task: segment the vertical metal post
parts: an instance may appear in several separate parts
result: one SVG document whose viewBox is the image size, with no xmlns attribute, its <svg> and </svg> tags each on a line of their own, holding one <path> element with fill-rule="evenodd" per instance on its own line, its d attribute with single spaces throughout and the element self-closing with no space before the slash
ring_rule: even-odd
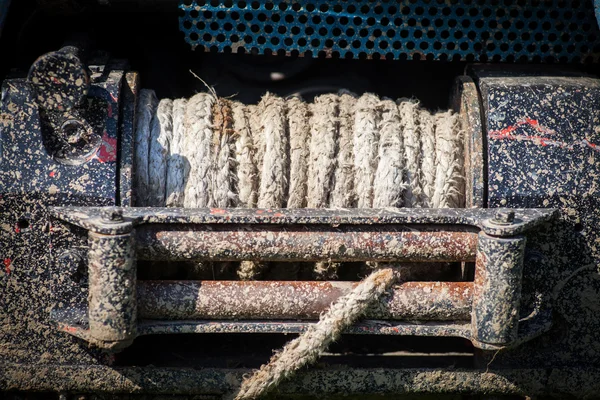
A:
<svg viewBox="0 0 600 400">
<path fill-rule="evenodd" d="M 129 233 L 118 235 L 105 235 L 89 232 L 88 238 L 90 247 L 89 254 L 89 323 L 90 335 L 97 341 L 97 345 L 104 348 L 119 348 L 129 345 L 136 335 L 137 320 L 136 275 L 135 246 L 133 233 Z"/>
<path fill-rule="evenodd" d="M 517 339 L 523 268 L 523 260 L 526 238 L 522 236 L 518 236 L 502 238 L 490 236 L 482 232 L 479 236 L 475 275 L 472 320 L 472 334 L 474 343 L 478 348 L 477 343 L 504 346 L 509 344 Z"/>
</svg>

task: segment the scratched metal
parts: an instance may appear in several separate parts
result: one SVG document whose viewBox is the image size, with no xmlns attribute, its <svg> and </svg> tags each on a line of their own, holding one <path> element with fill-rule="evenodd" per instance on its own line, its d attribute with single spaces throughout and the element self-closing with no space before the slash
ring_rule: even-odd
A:
<svg viewBox="0 0 600 400">
<path fill-rule="evenodd" d="M 317 319 L 340 297 L 349 293 L 358 284 L 349 282 L 292 282 L 270 281 L 247 282 L 241 281 L 140 281 L 138 285 L 139 318 L 156 320 L 167 319 L 177 319 L 181 320 L 198 319 L 218 320 L 229 319 L 292 319 Z M 407 282 L 393 288 L 381 304 L 368 310 L 364 317 L 371 319 L 459 321 L 470 320 L 473 291 L 472 282 Z"/>
<path fill-rule="evenodd" d="M 369 226 L 342 226 L 338 227 L 318 226 L 283 226 L 203 225 L 187 227 L 172 227 L 168 225 L 159 228 L 142 225 L 136 229 L 137 254 L 140 259 L 180 261 L 192 260 L 235 261 L 250 260 L 273 261 L 388 261 L 403 262 L 418 261 L 441 262 L 460 261 L 475 262 L 477 234 L 472 231 L 452 227 L 406 226 L 387 225 L 375 227 Z"/>
</svg>

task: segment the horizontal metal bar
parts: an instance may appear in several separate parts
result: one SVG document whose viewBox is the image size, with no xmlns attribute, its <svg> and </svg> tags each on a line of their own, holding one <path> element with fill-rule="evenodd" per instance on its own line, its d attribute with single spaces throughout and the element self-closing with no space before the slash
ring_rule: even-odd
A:
<svg viewBox="0 0 600 400">
<path fill-rule="evenodd" d="M 476 256 L 477 234 L 469 228 L 459 227 L 432 227 L 420 226 L 418 230 L 414 227 L 388 225 L 374 227 L 370 226 L 332 228 L 328 226 L 248 226 L 242 227 L 197 225 L 192 227 L 167 226 L 160 230 L 152 226 L 141 226 L 136 229 L 138 259 L 151 260 L 204 260 L 227 261 L 250 260 L 283 261 L 426 261 L 442 262 L 463 261 L 473 262 Z"/>
<path fill-rule="evenodd" d="M 51 207 L 50 212 L 55 217 L 92 231 L 104 234 L 117 234 L 130 231 L 133 226 L 153 224 L 177 224 L 181 225 L 198 224 L 249 225 L 253 224 L 290 225 L 370 225 L 405 224 L 417 225 L 426 224 L 465 225 L 475 227 L 495 236 L 511 236 L 521 233 L 556 217 L 559 213 L 554 209 L 512 209 L 515 213 L 515 219 L 513 223 L 505 225 L 496 225 L 489 222 L 497 213 L 498 209 L 428 209 L 406 208 L 364 209 L 245 209 L 241 208 L 223 209 L 208 208 L 198 209 L 168 208 L 123 208 L 124 223 L 106 223 L 101 217 L 107 211 L 107 207 Z"/>
<path fill-rule="evenodd" d="M 298 334 L 306 331 L 310 326 L 315 324 L 316 320 L 170 320 L 161 320 L 141 319 L 138 324 L 137 331 L 138 335 L 216 333 L 222 334 L 233 333 L 251 333 Z M 363 319 L 344 330 L 344 334 L 361 335 L 421 336 L 430 337 L 459 337 L 471 340 L 471 321 L 422 321 L 418 322 L 381 320 L 367 320 Z M 56 309 L 51 311 L 51 319 L 58 330 L 95 344 L 95 339 L 91 336 L 87 319 L 87 309 L 81 308 L 71 309 Z"/>
<path fill-rule="evenodd" d="M 317 319 L 334 302 L 340 297 L 349 293 L 358 283 L 349 282 L 247 281 L 141 281 L 138 284 L 138 310 L 140 318 L 159 320 L 169 319 L 174 320 L 202 319 L 219 320 L 246 319 L 260 319 L 264 320 L 279 319 L 297 320 L 302 319 Z M 466 321 L 470 320 L 473 291 L 472 282 L 406 282 L 393 288 L 390 295 L 377 306 L 366 313 L 366 318 L 397 320 L 409 320 Z"/>
<path fill-rule="evenodd" d="M 256 320 L 228 321 L 222 320 L 216 321 L 197 320 L 175 321 L 153 320 L 142 320 L 138 327 L 138 335 L 175 334 L 216 333 L 224 334 L 231 333 L 268 333 L 299 334 L 304 332 L 317 322 L 311 321 L 286 321 L 278 320 L 262 321 Z M 471 322 L 421 322 L 417 323 L 396 321 L 370 320 L 362 320 L 344 330 L 344 334 L 361 335 L 419 336 L 426 337 L 459 337 L 471 340 Z"/>
</svg>

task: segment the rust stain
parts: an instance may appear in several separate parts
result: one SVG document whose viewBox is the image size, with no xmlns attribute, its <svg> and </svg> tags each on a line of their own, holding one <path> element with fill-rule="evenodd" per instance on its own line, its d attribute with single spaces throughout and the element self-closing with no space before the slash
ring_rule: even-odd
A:
<svg viewBox="0 0 600 400">
<path fill-rule="evenodd" d="M 349 293 L 357 286 L 359 282 L 277 281 L 143 281 L 138 284 L 138 304 L 141 318 L 158 319 L 295 319 L 316 319 L 333 303 L 341 297 Z M 390 291 L 390 296 L 369 311 L 367 316 L 372 318 L 393 319 L 456 320 L 469 320 L 473 293 L 473 284 L 469 282 L 406 282 L 395 286 Z"/>
</svg>

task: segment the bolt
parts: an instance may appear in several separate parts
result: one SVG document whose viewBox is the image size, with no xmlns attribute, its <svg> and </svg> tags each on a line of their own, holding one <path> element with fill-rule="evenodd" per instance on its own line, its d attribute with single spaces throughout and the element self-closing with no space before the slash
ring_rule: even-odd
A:
<svg viewBox="0 0 600 400">
<path fill-rule="evenodd" d="M 104 210 L 102 214 L 102 218 L 103 222 L 108 223 L 118 223 L 123 222 L 123 209 L 118 207 L 111 207 L 110 209 Z"/>
<path fill-rule="evenodd" d="M 515 219 L 515 212 L 511 210 L 500 210 L 496 212 L 495 216 L 492 220 L 493 223 L 501 225 L 508 225 L 513 223 Z"/>
<path fill-rule="evenodd" d="M 86 128 L 83 123 L 77 120 L 73 119 L 69 119 L 61 125 L 61 130 L 67 142 L 71 145 L 76 145 L 85 140 L 87 135 Z"/>
</svg>

